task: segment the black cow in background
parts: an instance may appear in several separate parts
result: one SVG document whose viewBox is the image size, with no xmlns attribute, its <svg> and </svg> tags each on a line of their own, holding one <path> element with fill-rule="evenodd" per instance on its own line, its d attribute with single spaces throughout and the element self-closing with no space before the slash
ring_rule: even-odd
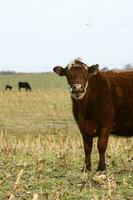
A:
<svg viewBox="0 0 133 200">
<path fill-rule="evenodd" d="M 9 85 L 5 85 L 5 90 L 12 90 L 13 87 Z"/>
<path fill-rule="evenodd" d="M 27 91 L 31 91 L 32 90 L 30 84 L 27 82 L 18 82 L 18 88 L 20 92 L 22 88 L 26 90 Z"/>
</svg>

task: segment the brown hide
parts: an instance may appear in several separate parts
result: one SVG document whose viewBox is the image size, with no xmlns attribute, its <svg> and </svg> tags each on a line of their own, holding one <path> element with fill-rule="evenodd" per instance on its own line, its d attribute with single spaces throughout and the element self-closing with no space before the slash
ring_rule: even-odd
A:
<svg viewBox="0 0 133 200">
<path fill-rule="evenodd" d="M 133 136 L 133 71 L 129 72 L 109 73 L 106 75 L 109 81 L 110 81 L 111 89 L 111 94 L 114 110 L 115 111 L 114 126 L 112 132 L 114 134 L 124 136 Z"/>
<path fill-rule="evenodd" d="M 124 136 L 133 136 L 133 72 L 98 72 L 97 75 L 93 76 L 89 79 L 89 82 L 86 94 L 82 100 L 78 101 L 72 98 L 73 106 L 73 113 L 78 125 L 81 131 L 83 129 L 84 134 L 91 134 L 92 131 L 96 137 L 96 130 L 98 125 L 103 125 L 108 127 L 113 134 Z M 93 131 L 91 130 L 93 126 Z"/>
<path fill-rule="evenodd" d="M 66 76 L 70 88 L 72 103 L 73 114 L 82 135 L 83 139 L 84 148 L 85 154 L 85 164 L 83 169 L 91 170 L 91 154 L 93 143 L 93 138 L 97 136 L 98 138 L 97 146 L 99 154 L 99 162 L 97 170 L 106 170 L 105 158 L 105 154 L 108 142 L 108 138 L 110 133 L 121 136 L 133 136 L 133 71 L 127 72 L 102 72 L 98 71 L 98 65 L 94 65 L 90 67 L 88 67 L 79 61 L 77 66 L 77 62 L 73 63 L 66 68 L 63 68 L 58 66 L 54 68 L 55 73 L 61 76 Z"/>
</svg>

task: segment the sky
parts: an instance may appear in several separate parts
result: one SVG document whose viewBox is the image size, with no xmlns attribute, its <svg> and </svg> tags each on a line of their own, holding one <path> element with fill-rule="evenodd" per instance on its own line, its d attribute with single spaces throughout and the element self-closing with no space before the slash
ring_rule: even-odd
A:
<svg viewBox="0 0 133 200">
<path fill-rule="evenodd" d="M 133 0 L 0 0 L 0 70 L 12 70 L 18 72 L 39 72 L 52 71 L 53 67 L 57 65 L 65 66 L 75 58 L 80 57 L 83 61 L 89 65 L 98 63 L 102 69 L 103 67 L 114 68 L 120 68 L 128 63 L 133 64 Z"/>
</svg>

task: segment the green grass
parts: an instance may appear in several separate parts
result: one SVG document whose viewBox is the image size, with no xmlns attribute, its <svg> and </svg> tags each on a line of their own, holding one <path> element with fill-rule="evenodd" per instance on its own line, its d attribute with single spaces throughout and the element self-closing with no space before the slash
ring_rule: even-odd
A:
<svg viewBox="0 0 133 200">
<path fill-rule="evenodd" d="M 45 200 L 92 200 L 90 199 L 99 200 L 131 200 L 133 196 L 133 143 L 132 138 L 124 138 L 110 137 L 109 143 L 106 155 L 107 167 L 107 171 L 101 174 L 96 173 L 98 157 L 96 141 L 95 138 L 92 156 L 92 172 L 88 173 L 81 172 L 82 167 L 84 160 L 84 156 L 82 140 L 81 136 L 72 116 L 71 107 L 71 101 L 65 80 L 60 78 L 58 79 L 54 74 L 50 73 L 51 74 L 18 75 L 2 76 L 0 80 L 2 84 L 9 83 L 15 86 L 20 77 L 25 81 L 31 82 L 34 87 L 33 92 L 18 92 L 17 87 L 12 91 L 0 91 L 0 176 L 0 200 L 13 199 L 18 200 L 29 200 L 34 199 Z"/>
<path fill-rule="evenodd" d="M 8 84 L 12 86 L 13 86 L 13 90 L 18 90 L 18 82 L 21 81 L 25 81 L 29 82 L 32 87 L 33 91 L 36 90 L 44 90 L 48 89 L 63 88 L 67 88 L 67 85 L 64 77 L 61 78 L 56 75 L 53 73 L 40 73 L 36 74 L 32 73 L 34 74 L 24 74 L 6 75 L 0 75 L 0 90 L 4 91 L 5 85 Z"/>
<path fill-rule="evenodd" d="M 61 131 L 55 135 L 44 135 L 38 134 L 38 136 L 28 134 L 24 136 L 15 137 L 9 134 L 1 134 L 1 156 L 0 168 L 1 172 L 0 179 L 0 187 L 1 185 L 0 195 L 1 199 L 8 199 L 12 192 L 16 199 L 31 199 L 36 192 L 40 199 L 91 199 L 132 199 L 133 191 L 132 172 L 131 153 L 133 145 L 132 141 L 130 139 L 126 140 L 111 138 L 109 148 L 108 146 L 107 160 L 108 168 L 104 175 L 100 175 L 96 173 L 97 154 L 96 147 L 94 147 L 93 154 L 93 170 L 88 174 L 81 172 L 80 171 L 83 161 L 83 151 L 82 142 L 80 136 L 73 135 L 69 134 L 65 135 Z M 16 188 L 14 189 L 16 181 L 20 174 L 22 170 L 22 174 Z M 126 150 L 122 147 L 125 146 Z"/>
</svg>

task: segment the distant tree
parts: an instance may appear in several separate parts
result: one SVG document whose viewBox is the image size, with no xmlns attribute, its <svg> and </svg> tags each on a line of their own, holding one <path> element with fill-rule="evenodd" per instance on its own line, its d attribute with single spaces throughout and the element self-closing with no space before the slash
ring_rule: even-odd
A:
<svg viewBox="0 0 133 200">
<path fill-rule="evenodd" d="M 109 68 L 105 67 L 100 70 L 104 71 L 108 71 L 108 69 Z"/>
<path fill-rule="evenodd" d="M 133 70 L 133 66 L 130 64 L 128 64 L 124 66 L 124 69 L 127 70 Z"/>
<path fill-rule="evenodd" d="M 16 72 L 14 71 L 6 70 L 2 70 L 1 72 L 0 70 L 0 74 L 5 75 L 9 75 L 16 74 Z"/>
</svg>

